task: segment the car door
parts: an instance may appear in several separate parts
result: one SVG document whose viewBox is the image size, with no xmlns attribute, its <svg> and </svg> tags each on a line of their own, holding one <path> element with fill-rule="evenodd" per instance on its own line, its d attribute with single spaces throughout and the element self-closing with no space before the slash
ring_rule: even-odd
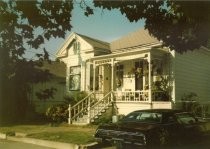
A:
<svg viewBox="0 0 210 149">
<path fill-rule="evenodd" d="M 177 143 L 181 141 L 181 138 L 180 140 L 178 139 L 182 137 L 185 132 L 185 128 L 181 125 L 180 125 L 176 119 L 176 117 L 172 114 L 168 114 L 165 118 L 165 119 L 163 123 L 164 126 L 163 126 L 166 130 L 167 128 L 167 130 L 169 134 L 170 143 L 175 144 L 173 143 Z"/>
</svg>

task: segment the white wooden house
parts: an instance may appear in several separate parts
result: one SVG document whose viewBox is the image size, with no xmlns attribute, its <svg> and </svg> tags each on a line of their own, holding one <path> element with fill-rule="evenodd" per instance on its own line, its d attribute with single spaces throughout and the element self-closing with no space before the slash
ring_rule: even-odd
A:
<svg viewBox="0 0 210 149">
<path fill-rule="evenodd" d="M 77 117 L 83 117 L 87 123 L 91 122 L 111 104 L 117 114 L 125 114 L 138 109 L 163 108 L 177 108 L 178 105 L 183 95 L 189 92 L 193 92 L 197 94 L 200 100 L 205 101 L 210 99 L 210 50 L 204 47 L 196 50 L 181 54 L 162 46 L 162 43 L 150 35 L 147 30 L 140 29 L 135 32 L 129 34 L 115 41 L 108 43 L 79 34 L 73 33 L 69 36 L 57 53 L 57 57 L 67 65 L 66 83 L 67 82 L 66 88 L 69 93 L 76 91 L 87 91 L 89 94 L 86 98 L 70 108 L 71 112 L 69 121 L 75 121 L 80 119 Z"/>
</svg>

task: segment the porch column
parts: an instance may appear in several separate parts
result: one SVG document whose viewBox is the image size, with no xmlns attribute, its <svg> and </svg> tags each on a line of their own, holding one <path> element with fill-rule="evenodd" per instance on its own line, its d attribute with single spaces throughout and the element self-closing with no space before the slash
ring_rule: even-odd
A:
<svg viewBox="0 0 210 149">
<path fill-rule="evenodd" d="M 112 57 L 111 62 L 112 71 L 111 74 L 111 89 L 113 92 L 114 88 L 114 59 Z"/>
<path fill-rule="evenodd" d="M 148 77 L 149 87 L 149 97 L 148 95 L 149 99 L 149 103 L 153 104 L 152 103 L 152 85 L 151 72 L 151 55 L 149 52 L 148 57 L 148 64 L 149 74 L 148 72 L 149 78 Z M 152 109 L 152 104 L 151 107 Z"/>
<path fill-rule="evenodd" d="M 95 75 L 96 77 L 95 72 L 96 66 L 94 61 L 93 66 L 93 92 L 95 92 Z"/>
<path fill-rule="evenodd" d="M 112 69 L 111 74 L 111 92 L 112 90 L 111 97 L 111 101 L 114 101 L 113 90 L 114 92 L 114 58 L 112 58 L 111 61 L 111 65 Z"/>
<path fill-rule="evenodd" d="M 86 67 L 87 63 L 88 62 L 84 61 L 84 87 L 83 85 L 84 91 L 88 90 L 86 88 L 86 80 L 87 72 L 86 74 L 87 65 Z"/>
</svg>

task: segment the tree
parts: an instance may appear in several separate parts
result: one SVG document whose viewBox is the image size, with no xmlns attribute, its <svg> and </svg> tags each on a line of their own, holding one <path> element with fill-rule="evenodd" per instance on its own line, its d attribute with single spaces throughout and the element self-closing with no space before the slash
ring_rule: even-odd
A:
<svg viewBox="0 0 210 149">
<path fill-rule="evenodd" d="M 192 50 L 202 47 L 200 46 L 208 47 L 210 46 L 209 42 L 210 32 L 210 1 L 179 1 L 165 0 L 157 1 L 143 0 L 139 1 L 135 0 L 136 1 L 122 0 L 114 1 L 94 0 L 94 6 L 97 7 L 110 10 L 117 9 L 124 15 L 126 16 L 128 20 L 132 22 L 137 21 L 140 19 L 145 19 L 145 27 L 153 36 L 158 38 L 158 39 L 163 41 L 164 45 L 169 47 L 170 49 L 175 50 L 180 53 L 186 52 L 188 50 Z"/>
<path fill-rule="evenodd" d="M 47 51 L 43 48 L 43 54 L 36 53 L 37 61 L 28 60 L 24 56 L 25 51 L 30 47 L 34 49 L 39 49 L 41 44 L 53 37 L 65 37 L 65 33 L 71 29 L 70 20 L 71 16 L 71 12 L 73 8 L 73 1 L 46 1 L 42 0 L 26 1 L 2 0 L 4 1 L 0 1 L 0 23 L 1 21 L 0 30 L 0 124 L 10 121 L 15 121 L 23 117 L 26 112 L 27 106 L 28 93 L 30 92 L 30 84 L 48 80 L 50 76 L 49 72 L 38 69 L 38 67 L 42 66 L 42 62 L 44 59 L 48 59 L 48 55 Z"/>
</svg>

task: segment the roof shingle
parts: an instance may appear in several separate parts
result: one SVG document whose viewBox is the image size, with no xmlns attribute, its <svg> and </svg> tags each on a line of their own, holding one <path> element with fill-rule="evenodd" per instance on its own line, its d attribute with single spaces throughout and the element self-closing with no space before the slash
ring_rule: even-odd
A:
<svg viewBox="0 0 210 149">
<path fill-rule="evenodd" d="M 125 36 L 124 36 L 121 38 L 112 42 L 111 43 L 110 48 L 111 46 L 111 51 L 114 52 L 118 50 L 132 47 L 141 46 L 147 45 L 150 44 L 160 43 L 161 42 L 154 37 L 149 34 L 148 30 L 142 29 L 140 29 L 135 32 L 133 32 Z"/>
</svg>

